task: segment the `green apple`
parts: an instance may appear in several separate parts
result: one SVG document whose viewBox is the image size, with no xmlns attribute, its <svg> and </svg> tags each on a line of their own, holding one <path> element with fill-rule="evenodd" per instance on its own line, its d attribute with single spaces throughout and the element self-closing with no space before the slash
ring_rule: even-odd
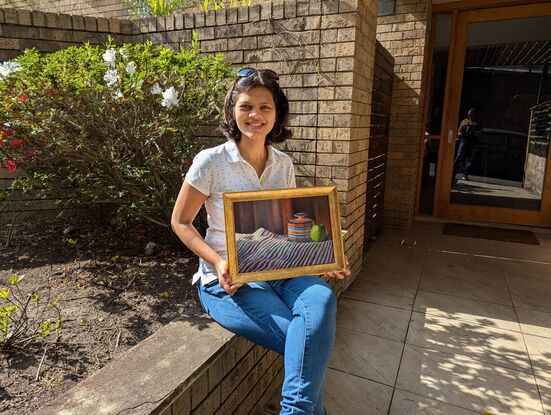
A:
<svg viewBox="0 0 551 415">
<path fill-rule="evenodd" d="M 320 242 L 324 241 L 327 237 L 328 234 L 327 229 L 323 224 L 315 224 L 311 227 L 310 234 L 310 238 L 315 242 Z"/>
</svg>

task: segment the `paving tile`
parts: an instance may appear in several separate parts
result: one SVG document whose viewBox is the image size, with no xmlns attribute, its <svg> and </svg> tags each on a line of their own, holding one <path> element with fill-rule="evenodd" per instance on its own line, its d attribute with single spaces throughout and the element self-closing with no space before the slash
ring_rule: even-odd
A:
<svg viewBox="0 0 551 415">
<path fill-rule="evenodd" d="M 547 377 L 551 382 L 551 339 L 543 337 L 531 335 L 525 335 L 526 343 L 528 350 L 536 376 Z"/>
<path fill-rule="evenodd" d="M 429 250 L 434 251 L 438 251 L 462 253 L 491 256 L 497 256 L 497 251 L 495 245 L 495 241 L 476 238 L 463 237 L 441 234 L 439 235 L 433 235 L 430 240 L 428 247 Z"/>
<path fill-rule="evenodd" d="M 376 336 L 367 335 L 339 327 L 337 330 L 336 340 L 329 366 L 342 372 L 354 375 L 379 382 L 393 387 L 395 382 L 403 347 L 403 343 Z"/>
<path fill-rule="evenodd" d="M 441 401 L 480 413 L 486 412 L 503 415 L 514 414 L 530 415 L 534 414 L 540 415 L 544 413 L 533 375 L 523 372 L 475 361 L 465 356 L 447 354 L 406 344 L 400 368 L 396 387 L 429 398 Z"/>
<path fill-rule="evenodd" d="M 429 252 L 423 269 L 420 288 L 422 290 L 500 304 L 513 306 L 500 261 L 494 259 L 475 257 L 471 255 L 452 254 L 436 252 Z"/>
<path fill-rule="evenodd" d="M 369 253 L 364 260 L 362 271 L 358 275 L 357 279 L 371 280 L 397 284 L 415 289 L 418 285 L 425 257 L 425 251 L 389 246 L 381 244 L 377 244 Z"/>
<path fill-rule="evenodd" d="M 401 309 L 353 300 L 345 298 L 341 298 L 338 303 L 337 322 L 337 327 L 344 328 L 366 334 L 378 336 L 389 339 L 403 342 L 406 336 L 407 329 L 411 313 Z"/>
<path fill-rule="evenodd" d="M 460 354 L 477 360 L 477 361 L 506 367 L 531 373 L 531 366 L 522 333 L 513 331 L 499 329 L 486 325 L 482 325 L 467 321 L 455 320 L 439 316 L 414 312 L 410 324 L 406 343 L 412 345 L 431 349 L 450 354 Z"/>
<path fill-rule="evenodd" d="M 512 302 L 507 283 L 504 277 L 492 277 L 492 276 L 473 278 L 463 275 L 449 275 L 429 273 L 424 271 L 422 277 L 420 285 L 420 290 L 461 297 L 476 300 L 496 303 L 508 306 L 512 306 Z"/>
<path fill-rule="evenodd" d="M 502 261 L 503 268 L 506 280 L 509 285 L 515 307 L 534 309 L 546 312 L 551 312 L 551 264 L 542 264 L 520 261 Z"/>
<path fill-rule="evenodd" d="M 417 289 L 404 286 L 399 284 L 389 283 L 372 280 L 358 279 L 341 295 L 345 298 L 349 298 L 357 300 L 411 310 L 413 306 L 416 290 Z"/>
<path fill-rule="evenodd" d="M 541 234 L 535 233 L 540 243 L 539 245 L 526 244 L 496 241 L 496 252 L 499 257 L 541 262 L 551 263 L 551 235 L 547 234 Z"/>
<path fill-rule="evenodd" d="M 435 400 L 426 398 L 406 391 L 395 389 L 389 415 L 475 415 L 473 414 L 481 415 L 477 412 Z"/>
<path fill-rule="evenodd" d="M 429 242 L 433 235 L 441 233 L 443 225 L 439 223 L 422 222 L 416 221 L 409 229 L 385 228 L 382 234 L 379 238 L 379 242 L 386 245 L 401 247 L 407 247 L 415 249 L 427 249 Z"/>
<path fill-rule="evenodd" d="M 531 359 L 543 404 L 546 415 L 551 415 L 551 339 L 543 337 L 531 335 L 525 335 L 526 342 L 529 354 Z"/>
<path fill-rule="evenodd" d="M 525 333 L 544 337 L 551 338 L 551 313 L 536 310 L 521 308 L 517 308 L 516 310 L 521 327 L 521 330 Z"/>
<path fill-rule="evenodd" d="M 325 390 L 325 406 L 329 415 L 357 415 L 361 414 L 378 415 L 386 415 L 389 409 L 392 393 L 392 387 L 384 385 L 365 379 L 331 369 L 328 369 L 326 377 Z"/>
<path fill-rule="evenodd" d="M 468 321 L 476 323 L 480 325 L 507 330 L 517 331 L 521 330 L 513 307 L 489 302 L 473 300 L 455 296 L 436 293 L 420 290 L 417 294 L 413 310 L 436 316 L 455 320 Z M 551 314 L 550 316 L 549 325 L 551 328 Z"/>
<path fill-rule="evenodd" d="M 503 271 L 501 267 L 501 261 L 497 259 L 476 256 L 471 254 L 435 252 L 429 251 L 423 269 L 423 275 L 431 274 L 449 276 L 456 278 L 465 278 L 478 279 L 490 277 L 503 278 Z"/>
</svg>

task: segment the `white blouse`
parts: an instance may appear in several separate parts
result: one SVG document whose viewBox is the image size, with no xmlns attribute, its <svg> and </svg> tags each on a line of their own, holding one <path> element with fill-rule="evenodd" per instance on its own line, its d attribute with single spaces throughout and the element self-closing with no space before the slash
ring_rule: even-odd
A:
<svg viewBox="0 0 551 415">
<path fill-rule="evenodd" d="M 207 197 L 205 204 L 207 215 L 208 226 L 205 238 L 206 243 L 214 249 L 222 258 L 227 259 L 223 205 L 222 193 L 228 192 L 289 188 L 297 187 L 292 160 L 288 155 L 268 145 L 268 157 L 266 166 L 260 178 L 252 166 L 242 157 L 234 140 L 230 140 L 224 144 L 204 150 L 197 154 L 185 178 L 188 183 Z M 211 264 L 200 258 L 198 271 L 193 276 L 192 283 L 195 284 L 200 278 L 203 285 L 218 279 L 217 273 Z"/>
</svg>

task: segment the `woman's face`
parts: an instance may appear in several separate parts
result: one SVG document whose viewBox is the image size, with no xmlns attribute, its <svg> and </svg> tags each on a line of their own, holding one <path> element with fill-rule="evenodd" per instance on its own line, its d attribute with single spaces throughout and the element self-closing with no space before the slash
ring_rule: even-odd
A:
<svg viewBox="0 0 551 415">
<path fill-rule="evenodd" d="M 276 107 L 270 90 L 264 87 L 257 87 L 241 92 L 237 97 L 235 107 L 235 119 L 238 127 L 241 133 L 241 139 L 257 139 L 263 141 L 268 133 L 272 130 L 276 120 Z"/>
</svg>

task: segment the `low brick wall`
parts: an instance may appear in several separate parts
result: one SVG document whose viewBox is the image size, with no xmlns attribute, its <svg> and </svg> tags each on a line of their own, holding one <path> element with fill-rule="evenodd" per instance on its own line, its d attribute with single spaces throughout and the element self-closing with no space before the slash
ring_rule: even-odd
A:
<svg viewBox="0 0 551 415">
<path fill-rule="evenodd" d="M 109 364 L 39 410 L 36 415 L 84 415 L 121 414 L 144 415 L 154 414 L 173 415 L 202 414 L 251 414 L 254 409 L 263 407 L 276 390 L 280 389 L 283 375 L 281 357 L 274 352 L 269 351 L 227 331 L 212 321 L 208 315 L 197 310 L 165 326 Z"/>
</svg>

